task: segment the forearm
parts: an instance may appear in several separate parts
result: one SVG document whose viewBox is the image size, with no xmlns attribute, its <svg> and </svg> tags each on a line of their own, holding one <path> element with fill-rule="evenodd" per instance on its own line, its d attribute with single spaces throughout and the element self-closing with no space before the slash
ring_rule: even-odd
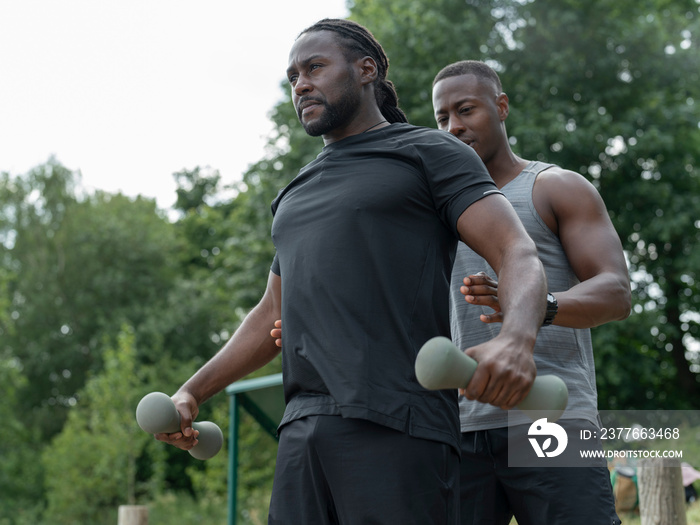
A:
<svg viewBox="0 0 700 525">
<path fill-rule="evenodd" d="M 565 291 L 553 293 L 558 303 L 558 310 L 553 322 L 554 325 L 572 328 L 592 328 L 611 321 L 623 320 L 628 317 L 631 307 L 631 296 L 628 277 L 610 272 L 599 274 Z"/>
<path fill-rule="evenodd" d="M 281 314 L 271 305 L 261 303 L 253 309 L 226 344 L 179 389 L 177 393 L 186 393 L 194 396 L 198 406 L 233 382 L 262 367 L 276 357 L 280 352 L 269 332 L 274 326 L 274 322 Z"/>
<path fill-rule="evenodd" d="M 504 256 L 502 265 L 498 272 L 499 283 L 498 288 L 498 298 L 503 314 L 503 325 L 500 332 L 503 337 L 511 337 L 521 340 L 531 341 L 533 345 L 545 314 L 547 288 L 545 274 L 534 245 L 520 244 L 507 252 Z"/>
</svg>

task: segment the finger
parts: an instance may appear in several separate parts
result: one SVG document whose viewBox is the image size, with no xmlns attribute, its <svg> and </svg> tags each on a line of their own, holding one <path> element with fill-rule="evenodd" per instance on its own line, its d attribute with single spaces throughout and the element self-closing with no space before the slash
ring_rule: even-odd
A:
<svg viewBox="0 0 700 525">
<path fill-rule="evenodd" d="M 493 295 L 488 294 L 486 295 L 482 295 L 472 293 L 468 294 L 465 294 L 465 300 L 471 304 L 481 305 L 490 307 L 495 310 L 500 311 L 500 303 L 497 298 Z"/>
<path fill-rule="evenodd" d="M 465 285 L 460 287 L 460 292 L 465 296 L 476 296 L 481 298 L 482 304 L 491 304 L 498 305 L 499 303 L 496 289 L 485 286 L 467 286 Z"/>
<path fill-rule="evenodd" d="M 487 283 L 472 282 L 470 285 L 465 284 L 460 287 L 460 290 L 465 290 L 469 293 L 477 295 L 485 295 L 497 297 L 497 288 Z"/>
<path fill-rule="evenodd" d="M 502 323 L 503 321 L 503 315 L 501 312 L 497 312 L 489 315 L 483 314 L 480 315 L 480 319 L 483 323 L 487 324 L 496 323 Z"/>
<path fill-rule="evenodd" d="M 491 378 L 482 393 L 477 399 L 479 402 L 491 404 L 499 407 L 499 401 L 503 396 L 503 389 L 501 386 L 502 382 L 495 381 Z"/>
<path fill-rule="evenodd" d="M 529 389 L 525 389 L 521 387 L 521 388 L 510 388 L 510 395 L 507 394 L 502 397 L 506 400 L 499 406 L 505 410 L 509 410 L 515 407 L 522 402 L 529 392 Z"/>
<path fill-rule="evenodd" d="M 194 437 L 193 435 L 195 431 L 192 427 L 192 422 L 194 418 L 189 410 L 181 410 L 180 413 L 180 419 L 181 429 L 182 433 L 185 438 Z"/>
<path fill-rule="evenodd" d="M 510 410 L 517 406 L 517 404 L 521 401 L 520 396 L 519 394 L 512 394 L 506 403 L 500 405 L 500 408 L 504 410 Z"/>
<path fill-rule="evenodd" d="M 477 369 L 468 384 L 463 390 L 464 397 L 471 400 L 481 400 L 487 388 L 489 381 L 489 375 L 485 373 L 480 373 L 478 365 Z"/>
<path fill-rule="evenodd" d="M 472 284 L 470 285 L 479 284 L 494 286 L 498 283 L 491 277 L 482 271 L 475 274 L 472 274 L 466 277 L 463 281 L 469 281 L 464 284 Z"/>
<path fill-rule="evenodd" d="M 154 439 L 168 443 L 175 441 L 180 440 L 183 436 L 181 432 L 177 432 L 172 434 L 162 433 L 158 433 L 154 434 Z"/>
</svg>

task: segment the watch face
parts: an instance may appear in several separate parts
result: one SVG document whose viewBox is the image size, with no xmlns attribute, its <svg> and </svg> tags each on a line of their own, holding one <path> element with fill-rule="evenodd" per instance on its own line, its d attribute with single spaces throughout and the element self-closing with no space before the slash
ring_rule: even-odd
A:
<svg viewBox="0 0 700 525">
<path fill-rule="evenodd" d="M 551 293 L 547 293 L 547 304 L 545 317 L 542 326 L 550 326 L 558 310 L 558 304 L 555 297 Z"/>
</svg>

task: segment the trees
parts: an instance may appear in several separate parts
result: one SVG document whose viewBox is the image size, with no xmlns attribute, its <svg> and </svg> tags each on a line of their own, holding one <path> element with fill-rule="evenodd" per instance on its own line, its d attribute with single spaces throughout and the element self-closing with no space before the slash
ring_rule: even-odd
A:
<svg viewBox="0 0 700 525">
<path fill-rule="evenodd" d="M 137 489 L 137 461 L 152 438 L 140 430 L 135 424 L 133 408 L 144 393 L 144 369 L 137 366 L 134 332 L 125 325 L 119 335 L 116 347 L 108 345 L 104 353 L 104 370 L 89 379 L 80 393 L 78 402 L 70 411 L 66 424 L 43 453 L 48 501 L 47 516 L 55 523 L 106 523 L 116 507 L 121 504 L 135 504 Z"/>
<path fill-rule="evenodd" d="M 700 183 L 698 173 L 700 150 L 700 82 L 700 56 L 694 39 L 700 30 L 700 20 L 696 1 L 647 0 L 643 2 L 602 0 L 587 2 L 579 0 L 492 1 L 378 2 L 356 0 L 350 16 L 371 28 L 391 58 L 389 77 L 395 81 L 402 106 L 413 123 L 434 127 L 429 93 L 433 75 L 445 64 L 462 59 L 483 59 L 498 70 L 512 106 L 507 126 L 515 152 L 526 158 L 552 162 L 583 173 L 600 190 L 629 258 L 634 297 L 634 314 L 623 323 L 613 323 L 594 330 L 602 409 L 698 406 L 698 318 L 698 288 Z"/>
<path fill-rule="evenodd" d="M 85 382 L 86 373 L 102 368 L 101 337 L 116 334 L 124 321 L 137 327 L 141 338 L 157 341 L 165 330 L 156 323 L 158 312 L 166 308 L 175 276 L 175 240 L 169 224 L 157 212 L 153 201 L 99 193 L 80 200 L 75 194 L 75 175 L 52 159 L 50 162 L 8 182 L 2 203 L 5 236 L 10 240 L 2 248 L 13 277 L 7 285 L 11 302 L 8 306 L 11 319 L 2 326 L 4 351 L 18 360 L 27 379 L 27 385 L 18 396 L 23 417 L 28 425 L 40 428 L 43 438 L 49 438 L 61 428 L 68 409 L 76 403 L 78 391 Z"/>
<path fill-rule="evenodd" d="M 651 525 L 663 523 L 672 523 L 676 525 L 686 525 L 686 504 L 682 478 L 680 462 L 676 459 L 664 458 L 653 458 L 640 461 L 638 472 L 639 502 L 641 521 L 642 525 Z"/>
<path fill-rule="evenodd" d="M 526 156 L 539 156 L 583 172 L 601 192 L 628 256 L 635 300 L 634 313 L 625 323 L 614 323 L 596 331 L 594 335 L 616 340 L 617 348 L 605 345 L 599 362 L 601 401 L 615 401 L 604 408 L 697 407 L 699 388 L 697 342 L 698 295 L 696 270 L 699 261 L 697 211 L 700 200 L 700 128 L 699 88 L 700 58 L 690 39 L 700 28 L 696 2 L 538 2 L 529 3 L 522 13 L 527 25 L 514 32 L 514 39 L 522 43 L 523 51 L 505 62 L 505 85 L 517 85 L 512 129 Z M 640 374 L 633 376 L 637 392 L 623 399 L 606 370 L 615 363 L 637 368 Z M 607 13 L 595 23 L 590 10 Z"/>
<path fill-rule="evenodd" d="M 698 407 L 699 238 L 700 68 L 698 7 L 694 0 L 597 0 L 591 3 L 580 0 L 431 0 L 354 0 L 350 16 L 371 29 L 392 59 L 388 77 L 396 83 L 401 105 L 413 123 L 435 127 L 430 97 L 432 78 L 443 65 L 465 58 L 482 59 L 497 67 L 512 104 L 508 125 L 514 149 L 525 158 L 554 162 L 585 174 L 602 193 L 628 256 L 634 291 L 634 313 L 628 320 L 594 329 L 601 409 Z M 171 391 L 219 347 L 258 300 L 264 288 L 274 250 L 270 240 L 271 202 L 281 188 L 322 149 L 321 140 L 306 136 L 291 105 L 288 85 L 281 85 L 287 96 L 271 113 L 276 126 L 267 155 L 251 167 L 231 193 L 223 193 L 217 171 L 198 168 L 179 171 L 177 215 L 170 218 L 149 199 L 104 194 L 80 195 L 78 176 L 53 159 L 22 176 L 0 173 L 0 388 L 4 425 L 0 483 L 4 508 L 37 524 L 43 499 L 42 464 L 34 460 L 54 437 L 44 465 L 53 473 L 65 468 L 79 478 L 79 465 L 61 465 L 59 458 L 79 441 L 66 436 L 77 432 L 84 449 L 104 447 L 115 455 L 107 441 L 87 440 L 90 419 L 117 409 L 100 393 L 126 364 L 113 365 L 129 353 L 140 372 L 159 371 L 142 385 Z M 193 465 L 175 451 L 149 445 L 136 462 L 139 495 L 169 489 L 197 494 L 221 491 L 222 464 Z M 49 480 L 51 510 L 58 510 L 60 486 Z M 205 404 L 204 415 L 225 413 L 222 399 Z M 277 359 L 258 374 L 280 371 Z M 260 469 L 253 461 L 242 468 Z"/>
</svg>

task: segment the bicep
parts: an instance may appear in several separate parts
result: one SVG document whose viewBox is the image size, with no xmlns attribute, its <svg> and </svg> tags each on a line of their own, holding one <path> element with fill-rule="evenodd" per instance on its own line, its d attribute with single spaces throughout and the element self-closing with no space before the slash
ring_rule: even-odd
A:
<svg viewBox="0 0 700 525">
<path fill-rule="evenodd" d="M 619 273 L 621 277 L 626 278 L 627 270 L 621 243 L 608 214 L 605 204 L 595 188 L 583 178 L 573 177 L 565 184 L 560 184 L 550 197 L 551 205 L 557 220 L 559 237 L 568 260 L 574 272 L 581 282 L 605 272 Z"/>
<path fill-rule="evenodd" d="M 265 292 L 260 303 L 261 309 L 265 311 L 265 315 L 273 317 L 273 322 L 281 317 L 281 277 L 274 272 L 270 271 L 268 276 L 268 280 Z"/>
</svg>

